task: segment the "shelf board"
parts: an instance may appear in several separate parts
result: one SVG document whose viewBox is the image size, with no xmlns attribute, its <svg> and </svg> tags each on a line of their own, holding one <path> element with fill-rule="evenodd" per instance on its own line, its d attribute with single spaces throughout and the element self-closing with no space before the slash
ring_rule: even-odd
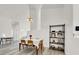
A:
<svg viewBox="0 0 79 59">
<path fill-rule="evenodd" d="M 64 43 L 54 42 L 50 42 L 48 43 L 55 44 L 64 45 Z"/>
<path fill-rule="evenodd" d="M 54 32 L 49 32 L 52 33 L 66 33 L 64 31 L 58 32 L 60 31 L 56 31 Z"/>
<path fill-rule="evenodd" d="M 52 38 L 63 39 L 65 38 L 57 37 L 49 37 Z"/>
<path fill-rule="evenodd" d="M 63 51 L 64 53 L 64 48 L 60 48 L 59 50 L 59 48 L 55 48 L 49 47 L 49 49 L 56 50 Z"/>
<path fill-rule="evenodd" d="M 60 24 L 62 25 L 50 25 L 50 27 L 56 27 L 63 26 L 64 28 L 65 24 Z"/>
</svg>

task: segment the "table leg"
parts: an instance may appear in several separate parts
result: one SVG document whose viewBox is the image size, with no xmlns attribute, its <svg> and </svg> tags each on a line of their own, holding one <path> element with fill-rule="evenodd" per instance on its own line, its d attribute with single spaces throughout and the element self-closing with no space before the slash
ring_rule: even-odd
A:
<svg viewBox="0 0 79 59">
<path fill-rule="evenodd" d="M 24 48 L 24 44 L 22 44 L 23 50 Z"/>
<path fill-rule="evenodd" d="M 3 39 L 1 37 L 1 43 L 3 47 Z"/>
<path fill-rule="evenodd" d="M 21 43 L 19 43 L 19 52 L 21 49 Z"/>
<path fill-rule="evenodd" d="M 36 55 L 38 55 L 38 49 L 36 45 Z"/>
<path fill-rule="evenodd" d="M 3 47 L 3 38 L 1 38 L 1 47 Z"/>
<path fill-rule="evenodd" d="M 1 39 L 0 41 L 0 46 L 1 44 Z"/>
</svg>

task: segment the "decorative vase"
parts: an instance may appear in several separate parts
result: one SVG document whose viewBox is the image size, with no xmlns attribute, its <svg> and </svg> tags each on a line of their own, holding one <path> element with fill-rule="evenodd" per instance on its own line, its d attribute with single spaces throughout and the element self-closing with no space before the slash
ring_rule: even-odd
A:
<svg viewBox="0 0 79 59">
<path fill-rule="evenodd" d="M 30 39 L 32 39 L 32 35 L 29 35 Z"/>
</svg>

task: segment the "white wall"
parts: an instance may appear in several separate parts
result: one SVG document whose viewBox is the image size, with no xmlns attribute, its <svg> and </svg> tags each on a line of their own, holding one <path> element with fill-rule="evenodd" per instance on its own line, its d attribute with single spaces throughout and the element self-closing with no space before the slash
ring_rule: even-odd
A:
<svg viewBox="0 0 79 59">
<path fill-rule="evenodd" d="M 64 5 L 64 20 L 66 21 L 65 34 L 65 53 L 68 54 L 72 54 L 73 50 L 72 47 L 74 46 L 73 41 L 73 5 Z"/>
<path fill-rule="evenodd" d="M 41 28 L 42 26 L 41 30 L 43 33 L 43 38 L 45 39 L 46 45 L 45 46 L 49 47 L 49 25 L 53 25 L 57 24 L 55 25 L 60 24 L 64 24 L 65 23 L 64 20 L 64 16 L 63 12 L 64 12 L 63 8 L 58 8 L 44 9 L 42 7 L 42 11 L 41 14 L 42 12 L 41 17 L 42 20 L 41 21 L 42 23 Z"/>
<path fill-rule="evenodd" d="M 73 7 L 73 32 L 74 34 L 78 34 L 79 32 L 77 31 L 75 31 L 75 26 L 79 26 L 79 5 L 78 4 L 74 4 Z"/>
<path fill-rule="evenodd" d="M 0 33 L 2 33 L 8 36 L 11 36 L 11 33 L 13 30 L 13 35 L 12 36 L 14 36 L 15 40 L 17 40 L 24 36 L 28 35 L 26 34 L 28 30 L 29 31 L 30 30 L 29 23 L 28 24 L 27 19 L 29 16 L 29 6 L 27 5 L 23 5 L 25 4 L 21 5 L 13 4 L 15 5 L 10 5 L 6 4 L 8 5 L 4 4 L 6 5 L 0 5 Z"/>
<path fill-rule="evenodd" d="M 3 35 L 11 37 L 9 36 L 13 36 L 12 33 L 11 20 L 9 18 L 1 17 L 0 18 L 0 37 L 3 37 Z"/>
<path fill-rule="evenodd" d="M 78 54 L 79 56 L 79 46 L 78 48 L 79 42 L 79 31 L 75 31 L 75 26 L 79 26 L 79 4 L 74 4 L 73 7 L 73 34 L 74 36 L 72 42 L 72 46 L 71 44 L 72 48 L 72 53 L 70 54 L 75 54 L 73 55 Z"/>
<path fill-rule="evenodd" d="M 15 27 L 12 28 L 14 29 L 14 37 L 15 37 L 15 40 L 18 40 L 21 39 L 22 37 L 27 37 L 27 33 L 28 33 L 28 31 L 30 31 L 30 23 L 27 20 L 29 16 L 29 6 L 28 5 L 22 5 L 21 6 L 19 5 L 18 5 L 16 10 L 17 10 L 17 12 L 18 12 L 18 10 L 19 10 L 19 13 L 16 13 L 19 14 L 17 15 L 13 18 L 14 20 L 11 21 L 15 24 L 17 22 L 18 24 Z M 16 7 L 15 5 L 14 7 Z M 19 9 L 18 8 L 19 8 Z M 21 15 L 22 14 L 22 15 Z"/>
<path fill-rule="evenodd" d="M 49 25 L 53 25 L 57 24 L 55 25 L 60 24 L 64 24 L 67 26 L 65 27 L 66 33 L 66 38 L 65 42 L 66 46 L 65 44 L 66 53 L 65 51 L 66 54 L 71 52 L 67 52 L 71 50 L 68 48 L 72 46 L 66 45 L 70 43 L 70 41 L 69 41 L 72 37 L 72 33 L 71 35 L 72 29 L 71 31 L 72 27 L 72 20 L 73 22 L 72 17 L 72 6 L 70 5 L 64 5 L 64 7 L 58 8 L 46 9 L 42 9 L 42 17 L 41 15 L 42 19 L 42 27 L 41 32 L 42 30 L 43 34 L 46 44 L 45 46 L 47 46 L 48 48 L 49 44 Z M 71 26 L 71 30 L 70 28 Z M 68 37 L 68 35 L 69 35 L 69 36 Z"/>
<path fill-rule="evenodd" d="M 30 16 L 31 16 L 33 20 L 32 19 L 31 29 L 32 31 L 36 29 L 37 29 L 37 24 L 36 26 L 37 20 L 37 13 L 36 8 L 30 7 Z"/>
</svg>

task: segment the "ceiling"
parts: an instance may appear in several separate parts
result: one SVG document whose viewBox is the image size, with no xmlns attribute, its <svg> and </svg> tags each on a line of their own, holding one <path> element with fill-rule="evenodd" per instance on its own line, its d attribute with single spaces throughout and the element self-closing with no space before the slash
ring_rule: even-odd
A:
<svg viewBox="0 0 79 59">
<path fill-rule="evenodd" d="M 64 7 L 64 4 L 43 4 L 42 8 L 46 8 L 44 9 L 48 8 L 50 9 L 53 8 L 60 8 Z"/>
<path fill-rule="evenodd" d="M 46 8 L 44 9 L 48 8 L 46 9 L 56 8 L 60 8 L 64 7 L 64 4 L 29 4 L 29 7 L 32 8 L 39 8 L 37 7 L 42 6 L 42 8 Z"/>
</svg>

